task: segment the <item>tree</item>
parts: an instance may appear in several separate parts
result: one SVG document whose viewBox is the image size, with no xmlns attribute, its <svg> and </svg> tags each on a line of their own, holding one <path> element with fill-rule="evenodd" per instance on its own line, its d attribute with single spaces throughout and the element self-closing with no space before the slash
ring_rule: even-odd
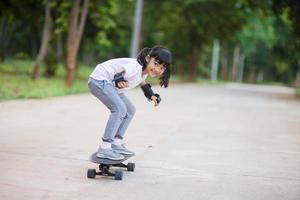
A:
<svg viewBox="0 0 300 200">
<path fill-rule="evenodd" d="M 67 42 L 67 65 L 66 82 L 67 86 L 72 86 L 74 79 L 74 72 L 77 62 L 77 56 L 81 39 L 86 21 L 86 19 L 88 11 L 88 0 L 75 0 L 73 3 L 70 14 L 69 19 L 68 37 Z"/>
<path fill-rule="evenodd" d="M 248 81 L 253 82 L 257 79 L 256 75 L 258 74 L 262 77 L 264 73 L 270 69 L 270 68 L 274 69 L 272 62 L 274 58 L 272 60 L 272 49 L 276 41 L 276 37 L 274 29 L 274 17 L 264 13 L 263 9 L 259 8 L 252 8 L 247 11 L 246 14 L 247 17 L 246 22 L 242 29 L 238 32 L 237 36 L 238 42 L 241 46 L 241 50 L 246 57 L 246 64 L 248 75 L 249 73 Z"/>
<path fill-rule="evenodd" d="M 300 17 L 299 12 L 300 14 L 300 1 L 298 0 L 273 0 L 272 3 L 272 8 L 275 14 L 278 16 L 282 15 L 285 11 L 288 15 L 288 16 L 292 23 L 292 29 L 294 41 L 294 45 L 298 52 L 298 58 L 297 62 L 298 68 L 296 75 L 296 87 L 300 87 Z"/>
<path fill-rule="evenodd" d="M 35 80 L 39 75 L 39 70 L 40 66 L 49 52 L 49 48 L 48 48 L 52 33 L 52 22 L 51 11 L 49 3 L 50 2 L 46 0 L 45 3 L 45 22 L 43 30 L 41 46 L 38 54 L 33 67 L 32 75 L 32 79 Z"/>
<path fill-rule="evenodd" d="M 40 25 L 43 20 L 41 16 L 43 16 L 43 7 L 42 0 L 30 0 L 26 1 L 18 0 L 8 0 L 4 1 L 0 1 L 0 59 L 4 60 L 6 56 L 13 56 L 16 54 L 21 54 L 27 57 L 31 56 L 33 57 L 37 54 L 39 41 Z"/>
<path fill-rule="evenodd" d="M 147 41 L 151 40 L 155 43 L 162 43 L 168 46 L 174 53 L 174 58 L 184 65 L 184 70 L 189 80 L 196 80 L 200 56 L 205 45 L 212 42 L 216 38 L 220 39 L 221 43 L 231 37 L 233 37 L 235 32 L 239 30 L 243 23 L 243 7 L 235 0 L 224 1 L 220 0 L 197 0 L 181 1 L 157 1 L 151 2 L 151 5 L 145 7 L 146 16 L 151 16 L 157 25 L 145 27 L 145 33 L 146 37 L 150 37 Z M 150 15 L 153 13 L 163 13 L 162 17 L 159 15 L 155 16 Z M 151 38 L 151 34 L 157 37 L 155 38 Z M 150 19 L 145 17 L 146 21 Z M 151 31 L 147 29 L 156 29 Z"/>
</svg>

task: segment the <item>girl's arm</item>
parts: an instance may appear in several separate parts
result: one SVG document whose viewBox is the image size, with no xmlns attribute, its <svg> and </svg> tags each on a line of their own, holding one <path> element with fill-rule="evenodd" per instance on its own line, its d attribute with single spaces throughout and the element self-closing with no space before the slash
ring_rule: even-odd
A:
<svg viewBox="0 0 300 200">
<path fill-rule="evenodd" d="M 151 88 L 151 85 L 146 82 L 147 81 L 142 81 L 140 84 L 141 89 L 143 90 L 144 94 L 148 99 L 149 100 L 153 101 L 154 102 L 154 106 L 158 106 L 161 100 L 160 96 L 158 94 L 154 94 Z"/>
<path fill-rule="evenodd" d="M 139 85 L 140 85 L 141 88 L 142 86 L 147 84 L 146 81 L 142 81 Z"/>
</svg>

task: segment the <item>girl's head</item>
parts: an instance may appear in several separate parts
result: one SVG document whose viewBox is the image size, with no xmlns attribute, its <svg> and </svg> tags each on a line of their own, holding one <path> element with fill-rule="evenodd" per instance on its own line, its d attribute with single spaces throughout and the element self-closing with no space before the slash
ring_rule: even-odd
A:
<svg viewBox="0 0 300 200">
<path fill-rule="evenodd" d="M 143 66 L 142 70 L 147 72 L 151 77 L 157 77 L 157 75 L 160 79 L 160 85 L 166 87 L 168 87 L 169 80 L 171 73 L 170 69 L 172 60 L 172 55 L 170 51 L 166 48 L 160 45 L 158 45 L 151 48 L 146 48 L 142 49 L 137 58 L 137 61 Z"/>
</svg>

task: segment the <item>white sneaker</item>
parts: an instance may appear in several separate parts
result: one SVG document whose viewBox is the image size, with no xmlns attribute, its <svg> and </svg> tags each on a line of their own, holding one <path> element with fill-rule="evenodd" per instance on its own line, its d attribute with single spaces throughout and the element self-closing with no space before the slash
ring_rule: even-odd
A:
<svg viewBox="0 0 300 200">
<path fill-rule="evenodd" d="M 127 155 L 134 155 L 134 152 L 127 149 L 126 148 L 124 145 L 125 144 L 120 145 L 112 144 L 112 146 L 111 146 L 114 151 L 120 154 Z"/>
<path fill-rule="evenodd" d="M 116 160 L 121 160 L 125 158 L 124 156 L 117 152 L 113 149 L 110 148 L 108 149 L 99 148 L 99 149 L 96 156 L 99 158 L 105 159 Z"/>
</svg>

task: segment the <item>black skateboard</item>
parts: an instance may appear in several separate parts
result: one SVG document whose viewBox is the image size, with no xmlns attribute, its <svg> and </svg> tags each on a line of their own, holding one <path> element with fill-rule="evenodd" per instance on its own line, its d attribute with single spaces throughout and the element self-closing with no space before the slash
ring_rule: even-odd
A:
<svg viewBox="0 0 300 200">
<path fill-rule="evenodd" d="M 133 172 L 135 168 L 135 163 L 128 163 L 127 165 L 123 163 L 123 162 L 133 156 L 131 155 L 123 155 L 125 158 L 121 160 L 117 160 L 103 159 L 96 157 L 97 152 L 91 155 L 90 160 L 92 162 L 99 164 L 99 169 L 100 171 L 98 172 L 94 169 L 88 169 L 87 173 L 87 177 L 90 178 L 94 178 L 97 176 L 95 175 L 108 176 L 114 176 L 115 180 L 122 180 L 123 175 L 123 171 L 119 169 L 113 171 L 109 168 L 114 167 L 126 168 L 128 172 L 129 171 Z"/>
</svg>

